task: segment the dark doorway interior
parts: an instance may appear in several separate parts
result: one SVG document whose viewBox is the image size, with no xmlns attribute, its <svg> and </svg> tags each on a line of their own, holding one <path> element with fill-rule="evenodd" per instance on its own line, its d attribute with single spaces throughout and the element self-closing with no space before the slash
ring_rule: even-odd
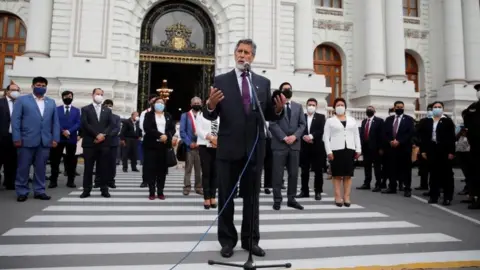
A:
<svg viewBox="0 0 480 270">
<path fill-rule="evenodd" d="M 202 66 L 199 65 L 164 63 L 152 63 L 151 69 L 150 88 L 150 93 L 156 93 L 157 89 L 161 88 L 163 79 L 167 80 L 168 88 L 173 89 L 169 99 L 166 105 L 166 111 L 171 114 L 176 121 L 180 120 L 181 113 L 190 110 L 190 100 L 195 96 L 196 90 L 201 85 L 202 71 Z"/>
</svg>

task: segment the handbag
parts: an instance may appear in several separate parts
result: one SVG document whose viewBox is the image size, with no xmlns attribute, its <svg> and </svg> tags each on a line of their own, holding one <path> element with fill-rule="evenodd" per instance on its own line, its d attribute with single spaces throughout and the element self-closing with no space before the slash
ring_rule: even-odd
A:
<svg viewBox="0 0 480 270">
<path fill-rule="evenodd" d="M 167 150 L 166 156 L 167 154 L 166 161 L 167 167 L 173 167 L 177 165 L 177 160 L 174 149 L 170 147 Z"/>
</svg>

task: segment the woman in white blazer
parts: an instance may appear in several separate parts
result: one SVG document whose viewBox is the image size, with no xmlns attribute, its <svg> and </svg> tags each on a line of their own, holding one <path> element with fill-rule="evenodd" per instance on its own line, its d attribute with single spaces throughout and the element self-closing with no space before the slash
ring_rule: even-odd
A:
<svg viewBox="0 0 480 270">
<path fill-rule="evenodd" d="M 204 197 L 204 209 L 216 208 L 217 204 L 215 199 L 217 186 L 216 179 L 216 171 L 215 169 L 217 138 L 220 121 L 218 117 L 215 121 L 210 121 L 202 116 L 197 118 L 197 143 L 199 146 L 199 151 L 202 173 L 202 181 Z"/>
<path fill-rule="evenodd" d="M 355 161 L 361 154 L 361 144 L 357 122 L 355 118 L 346 115 L 346 101 L 342 98 L 337 98 L 334 102 L 333 107 L 335 111 L 335 115 L 327 120 L 325 124 L 323 139 L 327 156 L 330 162 L 331 173 L 332 175 L 335 193 L 335 203 L 339 208 L 343 205 L 347 207 L 351 205 L 350 197 L 351 189 L 351 178 L 354 174 L 355 165 Z M 343 180 L 343 187 L 344 195 L 342 201 L 341 190 L 341 184 Z"/>
</svg>

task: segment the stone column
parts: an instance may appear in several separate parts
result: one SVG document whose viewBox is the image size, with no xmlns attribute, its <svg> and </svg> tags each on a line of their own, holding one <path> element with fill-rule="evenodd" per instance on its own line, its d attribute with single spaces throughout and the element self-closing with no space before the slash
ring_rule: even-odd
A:
<svg viewBox="0 0 480 270">
<path fill-rule="evenodd" d="M 26 48 L 24 56 L 44 57 L 48 57 L 50 52 L 51 33 L 53 10 L 53 0 L 30 0 L 29 9 L 28 25 L 27 30 L 26 44 Z"/>
<path fill-rule="evenodd" d="M 445 61 L 446 75 L 445 82 L 447 84 L 465 84 L 465 64 L 464 41 L 463 27 L 462 10 L 462 1 L 455 1 L 443 0 L 444 39 Z"/>
<path fill-rule="evenodd" d="M 387 68 L 387 77 L 391 79 L 403 80 L 406 78 L 405 71 L 405 48 L 404 33 L 403 10 L 403 5 L 402 0 L 387 0 L 385 3 L 386 36 Z"/>
<path fill-rule="evenodd" d="M 478 0 L 463 0 L 463 24 L 465 36 L 464 44 L 465 52 L 465 56 L 466 78 L 467 82 L 471 84 L 476 84 L 480 83 L 480 67 L 479 63 L 480 55 L 480 32 L 479 28 L 480 24 L 480 6 Z"/>
<path fill-rule="evenodd" d="M 302 0 L 296 2 L 295 9 L 295 21 L 294 19 L 295 26 L 295 30 L 294 34 L 295 38 L 295 51 L 294 49 L 295 56 L 294 60 L 295 72 L 300 73 L 313 73 L 313 56 L 314 50 L 312 49 L 313 39 L 313 0 Z"/>
<path fill-rule="evenodd" d="M 365 69 L 364 73 L 366 78 L 385 78 L 385 44 L 382 11 L 382 0 L 364 0 L 364 19 L 365 23 L 364 28 L 365 33 L 364 37 L 365 41 L 365 52 L 364 57 Z"/>
</svg>

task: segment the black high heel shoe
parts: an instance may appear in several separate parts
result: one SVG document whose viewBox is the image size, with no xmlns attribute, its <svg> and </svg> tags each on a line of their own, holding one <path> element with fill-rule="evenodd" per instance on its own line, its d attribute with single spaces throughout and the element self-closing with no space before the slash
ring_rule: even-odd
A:
<svg viewBox="0 0 480 270">
<path fill-rule="evenodd" d="M 211 208 L 215 209 L 216 207 L 217 209 L 217 203 L 212 203 L 210 204 Z"/>
<path fill-rule="evenodd" d="M 335 205 L 338 207 L 342 207 L 343 206 L 343 202 L 339 202 L 335 201 Z"/>
<path fill-rule="evenodd" d="M 351 203 L 349 202 L 344 202 L 344 206 L 346 207 L 350 207 L 351 205 Z"/>
<path fill-rule="evenodd" d="M 207 210 L 209 210 L 211 206 L 212 205 L 204 205 L 204 209 Z"/>
</svg>

